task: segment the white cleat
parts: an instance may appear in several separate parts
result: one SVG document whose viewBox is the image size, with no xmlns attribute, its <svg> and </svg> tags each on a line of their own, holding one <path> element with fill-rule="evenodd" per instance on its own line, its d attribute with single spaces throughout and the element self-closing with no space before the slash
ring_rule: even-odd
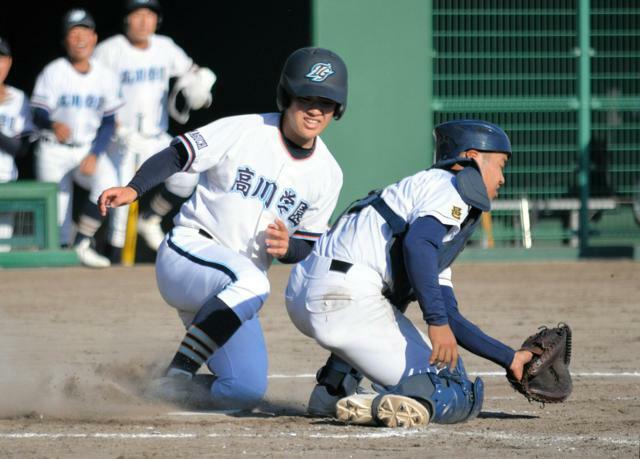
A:
<svg viewBox="0 0 640 459">
<path fill-rule="evenodd" d="M 111 266 L 111 263 L 109 259 L 101 255 L 91 247 L 91 239 L 85 238 L 76 245 L 74 249 L 81 263 L 85 266 L 93 268 L 105 268 Z"/>
<path fill-rule="evenodd" d="M 142 236 L 149 248 L 155 251 L 157 251 L 161 244 L 165 236 L 164 232 L 162 230 L 161 225 L 162 217 L 157 215 L 153 215 L 147 218 L 139 218 L 138 223 L 138 233 Z"/>
<path fill-rule="evenodd" d="M 376 423 L 372 411 L 373 400 L 380 395 L 376 394 L 355 394 L 343 398 L 338 401 L 336 407 L 336 418 L 340 421 L 348 424 L 365 425 L 375 425 Z"/>
<path fill-rule="evenodd" d="M 398 427 L 407 428 L 428 425 L 430 417 L 428 409 L 421 403 L 415 399 L 403 396 L 390 394 L 382 397 L 377 408 L 376 417 L 379 423 L 387 427 Z"/>
<path fill-rule="evenodd" d="M 407 428 L 428 425 L 430 417 L 428 409 L 417 400 L 405 396 L 390 394 L 385 395 L 369 394 L 357 394 L 341 399 L 337 404 L 337 419 L 342 422 L 358 425 L 380 425 L 388 427 L 398 427 Z M 377 407 L 373 408 L 375 400 Z"/>
</svg>

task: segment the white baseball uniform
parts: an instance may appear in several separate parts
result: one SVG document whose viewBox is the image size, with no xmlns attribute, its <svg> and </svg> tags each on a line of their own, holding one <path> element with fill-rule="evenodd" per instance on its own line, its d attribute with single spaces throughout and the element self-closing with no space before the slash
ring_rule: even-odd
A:
<svg viewBox="0 0 640 459">
<path fill-rule="evenodd" d="M 29 102 L 23 91 L 9 85 L 5 85 L 7 93 L 6 97 L 0 103 L 0 132 L 6 136 L 11 137 L 19 137 L 32 132 L 34 128 L 31 119 Z M 17 180 L 18 173 L 13 156 L 5 152 L 0 149 L 0 182 L 7 182 Z"/>
<path fill-rule="evenodd" d="M 32 132 L 33 128 L 28 100 L 23 91 L 9 85 L 5 85 L 6 93 L 6 97 L 0 101 L 0 133 L 8 137 L 21 137 Z M 0 147 L 0 183 L 13 181 L 17 179 L 18 173 L 13 155 L 3 151 Z M 0 214 L 0 239 L 9 239 L 13 234 L 13 214 Z M 8 250 L 9 246 L 0 244 L 0 251 Z"/>
<path fill-rule="evenodd" d="M 71 136 L 63 143 L 58 142 L 52 131 L 42 131 L 39 144 L 35 152 L 36 160 L 36 176 L 41 181 L 59 183 L 58 204 L 58 222 L 61 227 L 60 238 L 62 244 L 69 244 L 71 235 L 71 208 L 70 203 L 73 187 L 72 180 L 90 190 L 93 177 L 79 173 L 77 166 L 90 152 L 91 146 L 104 117 L 114 114 L 122 104 L 118 94 L 117 78 L 111 71 L 93 58 L 90 62 L 90 70 L 85 74 L 78 72 L 67 58 L 58 58 L 46 66 L 37 78 L 31 101 L 32 106 L 46 110 L 52 122 L 60 122 L 66 124 L 71 129 Z"/>
<path fill-rule="evenodd" d="M 183 170 L 200 175 L 196 191 L 174 219 L 175 226 L 160 247 L 156 261 L 157 282 L 163 298 L 178 311 L 186 327 L 209 298 L 216 296 L 232 309 L 241 320 L 242 325 L 226 344 L 209 358 L 207 365 L 219 378 L 212 388 L 214 396 L 224 400 L 226 390 L 250 387 L 257 392 L 266 387 L 267 356 L 257 314 L 269 293 L 269 283 L 265 273 L 274 258 L 265 251 L 265 229 L 278 218 L 285 223 L 292 238 L 315 240 L 326 230 L 328 221 L 335 207 L 342 184 L 342 173 L 337 163 L 321 139 L 317 137 L 314 152 L 304 159 L 297 159 L 289 153 L 279 128 L 280 113 L 225 118 L 178 137 L 189 153 L 189 159 Z"/>
<path fill-rule="evenodd" d="M 183 75 L 193 66 L 193 62 L 171 38 L 160 35 L 152 35 L 149 39 L 149 46 L 144 49 L 134 47 L 124 35 L 116 35 L 100 43 L 96 48 L 95 57 L 119 76 L 121 96 L 126 103 L 117 115 L 119 141 L 114 143 L 107 155 L 99 160 L 97 178 L 90 197 L 92 202 L 96 202 L 101 192 L 110 187 L 124 185 L 130 181 L 139 165 L 152 155 L 168 146 L 172 138 L 167 134 L 168 122 L 167 100 L 170 78 Z M 185 198 L 191 194 L 197 182 L 198 176 L 193 174 L 178 173 L 169 178 L 166 183 L 167 187 L 172 193 Z M 128 211 L 128 205 L 114 210 L 109 239 L 113 246 L 123 247 Z"/>
<path fill-rule="evenodd" d="M 391 230 L 383 218 L 371 205 L 356 213 L 347 214 L 339 220 L 331 231 L 323 235 L 308 258 L 293 268 L 285 295 L 289 314 L 296 327 L 360 371 L 375 383 L 389 387 L 398 384 L 402 378 L 415 374 L 436 371 L 428 362 L 431 352 L 430 341 L 421 331 L 383 296 L 383 288 L 392 284 L 389 250 L 392 239 Z M 421 217 L 431 216 L 450 228 L 442 242 L 450 241 L 458 232 L 469 211 L 469 207 L 460 196 L 453 182 L 453 174 L 440 168 L 417 173 L 385 188 L 381 195 L 388 206 L 409 224 Z M 330 270 L 332 259 L 354 264 L 345 272 Z M 440 275 L 440 284 L 451 286 L 451 269 L 446 269 Z"/>
</svg>

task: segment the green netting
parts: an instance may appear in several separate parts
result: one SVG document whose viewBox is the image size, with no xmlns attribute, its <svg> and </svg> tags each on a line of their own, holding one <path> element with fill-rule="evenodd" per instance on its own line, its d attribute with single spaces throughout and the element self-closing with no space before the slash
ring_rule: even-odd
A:
<svg viewBox="0 0 640 459">
<path fill-rule="evenodd" d="M 507 184 L 499 199 L 515 200 L 524 197 L 531 200 L 579 199 L 580 146 L 579 141 L 580 77 L 579 8 L 587 0 L 523 0 L 516 2 L 509 0 L 433 0 L 433 102 L 434 123 L 459 118 L 481 118 L 502 125 L 512 138 L 514 155 L 506 173 Z M 640 232 L 632 217 L 630 203 L 640 192 L 640 5 L 637 0 L 590 0 L 590 41 L 591 131 L 590 197 L 616 199 L 616 211 L 590 212 L 591 223 L 598 228 L 592 235 L 601 242 L 615 237 L 638 240 Z M 535 241 L 566 241 L 575 236 L 575 225 L 567 225 L 567 212 L 533 213 L 532 231 Z M 496 241 L 517 242 L 520 233 L 517 210 L 494 211 L 494 236 Z"/>
</svg>

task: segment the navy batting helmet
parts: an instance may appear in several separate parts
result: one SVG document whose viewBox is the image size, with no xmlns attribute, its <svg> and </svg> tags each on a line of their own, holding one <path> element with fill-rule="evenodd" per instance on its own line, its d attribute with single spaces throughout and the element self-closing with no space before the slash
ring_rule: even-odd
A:
<svg viewBox="0 0 640 459">
<path fill-rule="evenodd" d="M 436 161 L 451 159 L 458 157 L 462 153 L 471 149 L 483 152 L 500 152 L 505 153 L 510 157 L 512 152 L 509 138 L 502 128 L 498 126 L 488 122 L 480 120 L 456 120 L 442 123 L 435 127 L 433 134 L 435 140 L 436 156 Z"/>
<path fill-rule="evenodd" d="M 283 111 L 289 106 L 292 97 L 321 97 L 332 100 L 337 104 L 334 114 L 336 120 L 342 116 L 346 108 L 347 96 L 347 69 L 343 60 L 336 54 L 328 49 L 309 47 L 296 50 L 287 59 L 282 70 L 277 90 L 277 105 L 279 110 Z"/>
</svg>

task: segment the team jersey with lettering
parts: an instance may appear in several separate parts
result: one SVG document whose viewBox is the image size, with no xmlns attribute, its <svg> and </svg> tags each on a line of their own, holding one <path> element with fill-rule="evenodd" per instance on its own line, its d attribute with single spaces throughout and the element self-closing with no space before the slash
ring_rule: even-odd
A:
<svg viewBox="0 0 640 459">
<path fill-rule="evenodd" d="M 16 138 L 23 137 L 32 133 L 34 129 L 32 123 L 28 100 L 22 91 L 11 86 L 5 85 L 6 93 L 6 97 L 0 103 L 0 133 L 8 137 Z M 13 156 L 5 152 L 0 149 L 0 182 L 14 181 L 17 177 L 17 170 Z"/>
<path fill-rule="evenodd" d="M 286 147 L 279 126 L 281 114 L 269 113 L 224 118 L 178 137 L 191 155 L 183 170 L 200 174 L 200 179 L 195 192 L 174 220 L 174 224 L 205 230 L 219 243 L 250 258 L 260 270 L 267 270 L 273 258 L 267 253 L 264 240 L 266 226 L 279 218 L 287 225 L 291 237 L 315 241 L 327 228 L 328 221 L 335 207 L 342 185 L 342 170 L 319 136 L 312 154 L 304 159 L 295 159 Z"/>
<path fill-rule="evenodd" d="M 89 145 L 94 139 L 103 117 L 114 114 L 122 104 L 118 94 L 117 76 L 94 58 L 90 60 L 90 70 L 84 74 L 77 71 L 67 58 L 58 58 L 46 66 L 37 78 L 31 101 L 32 106 L 47 110 L 52 122 L 60 122 L 68 125 L 71 130 L 71 137 L 65 142 L 74 145 Z"/>
<path fill-rule="evenodd" d="M 399 216 L 410 224 L 420 217 L 431 216 L 450 228 L 442 242 L 450 241 L 459 231 L 461 224 L 467 216 L 470 208 L 462 199 L 455 186 L 455 176 L 450 172 L 439 169 L 430 169 L 405 178 L 385 188 L 381 195 L 387 205 Z M 371 206 L 367 206 L 359 212 L 345 215 L 332 227 L 332 237 L 321 238 L 314 248 L 314 252 L 320 255 L 344 261 L 355 262 L 365 265 L 378 272 L 386 284 L 391 285 L 391 279 L 389 251 L 392 240 L 391 230 L 377 211 Z M 450 281 L 450 272 L 446 272 L 448 276 Z"/>
<path fill-rule="evenodd" d="M 167 130 L 168 126 L 167 98 L 170 78 L 183 75 L 192 67 L 193 62 L 171 38 L 159 35 L 152 35 L 149 39 L 149 46 L 144 49 L 134 47 L 124 35 L 117 35 L 102 42 L 96 47 L 95 56 L 117 74 L 120 82 L 121 96 L 127 103 L 118 113 L 117 118 L 119 123 L 146 136 L 154 136 Z"/>
</svg>

